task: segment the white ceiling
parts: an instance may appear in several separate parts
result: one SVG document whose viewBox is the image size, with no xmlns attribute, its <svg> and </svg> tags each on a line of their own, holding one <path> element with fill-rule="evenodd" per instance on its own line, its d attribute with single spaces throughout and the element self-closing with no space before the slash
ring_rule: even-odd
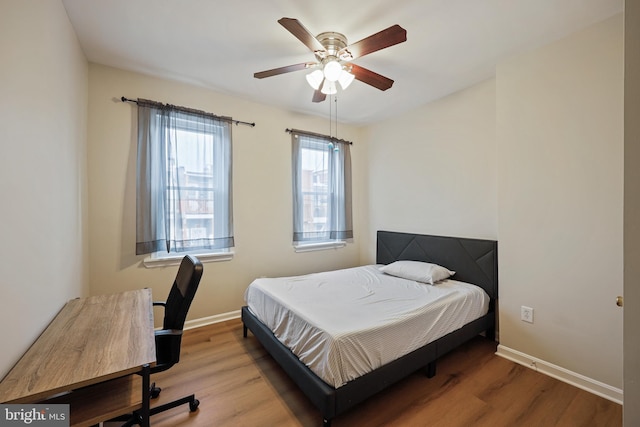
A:
<svg viewBox="0 0 640 427">
<path fill-rule="evenodd" d="M 283 17 L 297 18 L 313 34 L 329 31 L 342 32 L 352 43 L 397 23 L 408 31 L 406 42 L 357 59 L 353 62 L 395 80 L 393 87 L 383 92 L 356 80 L 345 92 L 339 92 L 339 120 L 346 123 L 365 124 L 396 115 L 469 86 L 493 76 L 496 64 L 503 58 L 546 44 L 622 11 L 622 0 L 336 0 L 312 1 L 290 0 L 62 0 L 88 61 L 198 85 L 220 92 L 298 112 L 329 116 L 329 102 L 311 103 L 313 91 L 306 83 L 304 70 L 259 80 L 253 77 L 254 72 L 315 60 L 309 49 L 276 21 Z M 112 95 L 136 97 L 136 93 Z"/>
</svg>

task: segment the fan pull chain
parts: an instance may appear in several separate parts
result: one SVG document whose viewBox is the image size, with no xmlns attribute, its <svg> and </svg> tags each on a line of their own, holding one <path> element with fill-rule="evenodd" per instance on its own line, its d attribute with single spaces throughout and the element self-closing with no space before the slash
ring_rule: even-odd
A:
<svg viewBox="0 0 640 427">
<path fill-rule="evenodd" d="M 332 103 L 331 101 L 333 97 L 333 95 L 329 95 L 329 118 L 329 136 L 331 139 L 332 135 L 333 116 L 332 113 Z"/>
<path fill-rule="evenodd" d="M 335 138 L 338 139 L 338 100 L 337 96 L 334 97 L 335 107 Z"/>
</svg>

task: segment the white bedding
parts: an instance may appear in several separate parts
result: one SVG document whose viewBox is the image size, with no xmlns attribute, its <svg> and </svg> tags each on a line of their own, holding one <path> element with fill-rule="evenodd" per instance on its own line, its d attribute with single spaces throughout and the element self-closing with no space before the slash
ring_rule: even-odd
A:
<svg viewBox="0 0 640 427">
<path fill-rule="evenodd" d="M 317 375 L 336 389 L 352 380 L 449 333 L 486 314 L 488 310 L 489 297 L 480 287 L 449 279 L 433 285 L 429 285 L 387 275 L 378 270 L 378 266 L 370 265 L 340 270 L 292 277 L 256 279 L 246 290 L 245 299 L 250 310 L 259 319 Z"/>
</svg>

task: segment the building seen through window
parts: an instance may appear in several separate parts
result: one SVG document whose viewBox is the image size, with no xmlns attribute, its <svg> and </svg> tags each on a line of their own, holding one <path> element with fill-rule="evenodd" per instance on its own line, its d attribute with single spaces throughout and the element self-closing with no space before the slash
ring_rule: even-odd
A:
<svg viewBox="0 0 640 427">
<path fill-rule="evenodd" d="M 302 149 L 302 172 L 303 218 L 304 232 L 322 232 L 326 230 L 328 213 L 329 185 L 329 158 L 327 151 L 326 144 L 318 144 L 317 148 L 308 148 Z"/>
</svg>

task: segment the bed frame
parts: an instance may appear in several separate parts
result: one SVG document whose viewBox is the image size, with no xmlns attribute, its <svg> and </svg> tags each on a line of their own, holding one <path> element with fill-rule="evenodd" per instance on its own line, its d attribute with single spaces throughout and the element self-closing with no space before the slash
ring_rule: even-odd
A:
<svg viewBox="0 0 640 427">
<path fill-rule="evenodd" d="M 321 380 L 286 347 L 274 335 L 268 328 L 249 311 L 248 307 L 242 307 L 243 335 L 247 338 L 247 329 L 251 332 L 319 410 L 323 417 L 323 426 L 329 427 L 333 418 L 417 370 L 425 369 L 428 377 L 434 377 L 436 369 L 436 359 L 483 332 L 491 339 L 495 339 L 496 303 L 498 295 L 497 241 L 490 240 L 424 235 L 378 230 L 376 263 L 388 264 L 397 260 L 411 260 L 435 263 L 455 271 L 455 280 L 476 284 L 484 289 L 490 297 L 489 310 L 486 315 L 435 341 L 352 381 L 336 389 Z"/>
</svg>

